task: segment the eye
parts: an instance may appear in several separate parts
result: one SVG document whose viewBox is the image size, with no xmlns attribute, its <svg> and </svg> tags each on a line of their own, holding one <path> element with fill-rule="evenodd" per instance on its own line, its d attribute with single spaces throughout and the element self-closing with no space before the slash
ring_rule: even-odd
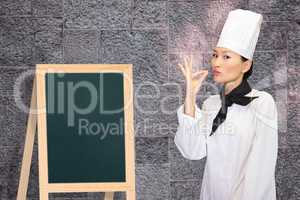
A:
<svg viewBox="0 0 300 200">
<path fill-rule="evenodd" d="M 213 52 L 212 57 L 217 57 L 217 55 L 218 54 L 214 53 Z"/>
<path fill-rule="evenodd" d="M 232 57 L 225 55 L 224 58 L 226 59 L 230 59 Z"/>
</svg>

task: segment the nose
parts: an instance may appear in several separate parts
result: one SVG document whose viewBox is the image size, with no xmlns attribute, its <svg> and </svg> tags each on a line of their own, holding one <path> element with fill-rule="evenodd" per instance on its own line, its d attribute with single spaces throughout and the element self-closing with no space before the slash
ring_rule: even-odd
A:
<svg viewBox="0 0 300 200">
<path fill-rule="evenodd" d="M 215 68 L 220 68 L 221 65 L 222 67 L 222 61 L 220 57 L 219 55 L 219 57 L 212 60 L 212 66 L 215 70 Z"/>
</svg>

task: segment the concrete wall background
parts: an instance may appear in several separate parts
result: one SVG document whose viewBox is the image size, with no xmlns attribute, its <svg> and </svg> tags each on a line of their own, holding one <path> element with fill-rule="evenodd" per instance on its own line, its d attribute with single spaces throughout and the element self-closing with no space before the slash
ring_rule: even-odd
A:
<svg viewBox="0 0 300 200">
<path fill-rule="evenodd" d="M 208 60 L 211 54 L 211 48 L 215 45 L 229 11 L 236 8 L 248 9 L 264 14 L 264 21 L 254 57 L 254 72 L 249 81 L 253 87 L 270 92 L 274 97 L 278 106 L 280 122 L 279 127 L 279 150 L 276 177 L 278 200 L 293 200 L 300 199 L 300 137 L 299 133 L 300 123 L 299 95 L 300 39 L 300 1 L 252 0 L 192 0 L 188 1 L 180 0 L 118 0 L 107 1 L 101 0 L 94 1 L 76 0 L 1 0 L 0 5 L 0 169 L 0 200 L 16 199 L 17 189 L 25 135 L 27 115 L 16 106 L 14 95 L 14 85 L 18 77 L 23 73 L 34 68 L 36 63 L 134 63 L 134 86 L 141 95 L 148 94 L 152 98 L 135 96 L 135 102 L 147 111 L 154 111 L 151 115 L 135 107 L 137 199 L 144 200 L 183 200 L 198 200 L 205 161 L 188 161 L 181 156 L 174 145 L 173 139 L 177 124 L 176 109 L 183 101 L 184 80 L 176 66 L 179 61 L 179 53 L 193 52 L 195 59 L 195 68 L 200 67 L 209 68 Z M 38 199 L 37 143 L 35 144 L 28 195 L 28 199 Z M 52 195 L 50 199 L 98 199 L 103 194 L 89 193 Z M 22 85 L 21 95 L 16 98 L 28 105 L 32 86 L 32 78 L 28 78 Z M 209 76 L 208 81 L 199 93 L 198 102 L 200 107 L 203 100 L 216 91 Z M 124 194 L 118 193 L 115 199 L 124 199 Z M 162 112 L 162 107 L 171 113 Z"/>
</svg>

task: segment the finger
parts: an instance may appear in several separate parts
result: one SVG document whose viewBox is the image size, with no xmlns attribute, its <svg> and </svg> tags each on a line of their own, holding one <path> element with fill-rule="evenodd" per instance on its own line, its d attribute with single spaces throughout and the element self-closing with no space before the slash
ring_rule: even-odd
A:
<svg viewBox="0 0 300 200">
<path fill-rule="evenodd" d="M 187 57 L 185 55 L 183 59 L 184 59 L 184 63 L 186 70 L 188 68 L 188 64 Z"/>
<path fill-rule="evenodd" d="M 199 75 L 198 76 L 202 75 L 201 76 L 198 82 L 197 81 L 196 90 L 197 92 L 200 88 L 204 79 L 205 79 L 208 73 L 207 69 L 206 71 L 201 72 L 197 72 L 199 73 L 195 76 Z"/>
<path fill-rule="evenodd" d="M 208 74 L 208 70 L 204 70 L 202 76 L 203 74 L 202 79 L 205 79 L 206 78 Z"/>
<path fill-rule="evenodd" d="M 178 65 L 184 76 L 186 75 L 184 67 L 182 64 L 178 63 Z"/>
<path fill-rule="evenodd" d="M 204 82 L 202 81 L 207 77 L 208 73 L 207 69 L 206 71 L 203 72 L 201 78 L 200 77 L 200 82 Z"/>
<path fill-rule="evenodd" d="M 206 76 L 208 72 L 207 70 L 203 70 L 193 73 L 193 78 L 198 78 L 202 76 Z"/>
<path fill-rule="evenodd" d="M 184 52 L 179 52 L 180 58 L 181 59 L 183 59 L 184 54 L 182 53 Z"/>
<path fill-rule="evenodd" d="M 188 56 L 185 56 L 185 60 L 184 58 L 185 61 L 185 65 L 186 71 L 189 75 L 192 71 L 192 68 L 191 68 Z"/>
<path fill-rule="evenodd" d="M 193 55 L 191 53 L 190 60 L 190 65 L 192 69 L 193 64 L 192 60 L 193 62 Z"/>
</svg>

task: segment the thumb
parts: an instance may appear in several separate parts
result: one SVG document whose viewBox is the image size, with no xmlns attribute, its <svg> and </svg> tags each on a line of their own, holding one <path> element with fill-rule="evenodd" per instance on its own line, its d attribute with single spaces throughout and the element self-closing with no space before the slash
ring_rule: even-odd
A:
<svg viewBox="0 0 300 200">
<path fill-rule="evenodd" d="M 194 78 L 195 76 L 196 81 L 197 80 L 196 90 L 197 92 L 202 84 L 203 80 L 207 77 L 208 73 L 208 70 L 204 70 L 202 71 L 196 72 Z"/>
</svg>

